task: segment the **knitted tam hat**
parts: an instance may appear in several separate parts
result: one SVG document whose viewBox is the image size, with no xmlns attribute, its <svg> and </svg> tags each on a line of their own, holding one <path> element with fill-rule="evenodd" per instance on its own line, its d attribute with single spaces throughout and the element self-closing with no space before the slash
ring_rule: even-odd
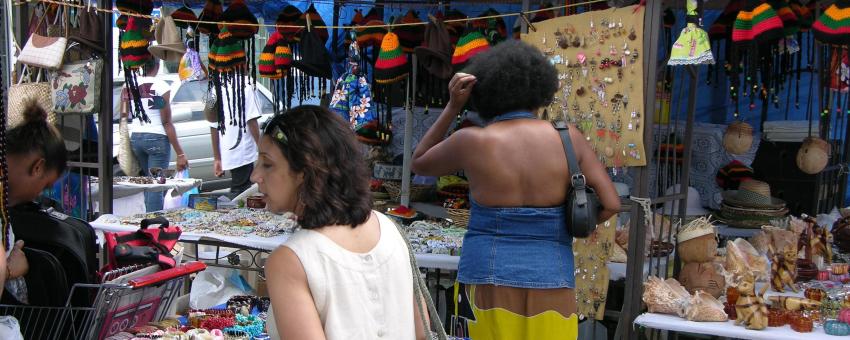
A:
<svg viewBox="0 0 850 340">
<path fill-rule="evenodd" d="M 115 7 L 121 12 L 132 13 L 136 13 L 146 15 L 150 15 L 153 10 L 153 0 L 117 0 L 115 3 Z"/>
<path fill-rule="evenodd" d="M 287 5 L 278 16 L 276 21 L 276 25 L 285 25 L 292 26 L 299 25 L 299 21 L 303 13 L 296 7 L 291 5 Z M 299 27 L 278 27 L 277 30 L 282 36 L 285 42 L 290 43 L 298 41 L 300 32 L 303 29 Z"/>
<path fill-rule="evenodd" d="M 466 23 L 462 21 L 454 22 L 448 22 L 454 20 L 467 19 L 467 16 L 458 10 L 452 9 L 446 13 L 444 20 L 445 21 L 445 25 L 451 39 L 451 43 L 455 45 L 463 34 Z"/>
<path fill-rule="evenodd" d="M 181 20 L 196 21 L 199 19 L 195 14 L 189 7 L 183 6 L 174 11 L 171 16 L 175 21 L 176 26 L 182 29 L 186 29 L 189 27 L 189 23 Z"/>
<path fill-rule="evenodd" d="M 422 44 L 424 37 L 424 25 L 413 25 L 409 26 L 400 26 L 394 29 L 394 31 L 398 36 L 402 49 L 406 53 L 413 53 L 414 49 Z M 418 13 L 410 9 L 406 14 L 397 21 L 397 23 L 405 24 L 418 23 L 423 23 L 418 16 Z"/>
<path fill-rule="evenodd" d="M 493 45 L 505 40 L 507 37 L 507 29 L 503 18 L 499 17 L 495 18 L 479 19 L 471 21 L 471 27 L 480 30 L 485 36 L 490 44 Z M 490 8 L 481 14 L 480 17 L 499 15 L 500 13 L 494 9 Z"/>
<path fill-rule="evenodd" d="M 814 37 L 819 41 L 826 44 L 845 45 L 850 44 L 850 0 L 836 0 L 836 2 L 829 6 L 817 20 L 813 23 L 812 28 L 814 31 Z"/>
<path fill-rule="evenodd" d="M 221 31 L 210 50 L 208 55 L 209 61 L 209 70 L 216 72 L 225 73 L 245 67 L 247 61 L 245 52 L 241 41 L 233 36 L 229 31 L 229 27 L 221 27 Z"/>
<path fill-rule="evenodd" d="M 293 59 L 291 49 L 282 39 L 279 44 L 276 46 L 274 56 L 274 64 L 277 69 L 281 70 L 283 76 L 287 75 L 292 65 Z"/>
<path fill-rule="evenodd" d="M 398 36 L 393 31 L 385 34 L 383 39 L 378 57 L 374 67 L 374 80 L 380 84 L 387 84 L 396 82 L 401 80 L 408 76 L 408 62 L 407 55 L 402 52 Z"/>
<path fill-rule="evenodd" d="M 716 176 L 716 182 L 721 189 L 728 190 L 737 190 L 741 182 L 751 179 L 754 175 L 754 171 L 749 167 L 739 161 L 735 160 L 725 166 L 719 169 Z"/>
<path fill-rule="evenodd" d="M 758 0 L 747 0 L 745 7 L 737 16 L 732 31 L 732 41 L 738 43 L 756 43 L 776 40 L 783 37 L 783 25 L 775 10 L 768 3 L 762 3 Z"/>
<path fill-rule="evenodd" d="M 323 20 L 313 4 L 311 4 L 309 8 L 300 16 L 298 21 L 298 25 L 303 26 L 307 26 L 307 18 L 309 15 L 311 27 L 311 29 L 316 35 L 323 43 L 327 42 L 329 35 L 327 28 L 321 28 L 317 26 L 326 26 L 326 24 Z"/>
<path fill-rule="evenodd" d="M 279 32 L 275 31 L 269 35 L 267 43 L 264 47 L 258 59 L 258 69 L 260 77 L 272 79 L 280 79 L 283 75 L 282 70 L 276 67 L 274 58 L 275 56 L 275 51 L 283 37 Z"/>
<path fill-rule="evenodd" d="M 216 22 L 221 19 L 223 8 L 220 0 L 207 0 L 199 16 L 199 20 L 211 22 Z M 200 23 L 198 26 L 198 31 L 203 34 L 206 34 L 211 36 L 216 35 L 219 33 L 218 25 L 213 23 Z"/>
<path fill-rule="evenodd" d="M 120 56 L 125 69 L 140 69 L 152 56 L 148 50 L 150 41 L 144 36 L 142 29 L 138 23 L 139 19 L 132 16 L 128 18 L 125 31 L 121 36 L 119 47 Z"/>
<path fill-rule="evenodd" d="M 253 14 L 243 0 L 234 0 L 221 15 L 221 21 L 228 23 L 236 23 L 256 25 L 258 24 L 258 20 Z M 223 26 L 227 26 L 230 33 L 235 39 L 243 40 L 252 39 L 258 31 L 259 27 L 257 26 L 233 25 L 222 24 L 218 24 L 220 31 Z"/>
<path fill-rule="evenodd" d="M 738 13 L 742 10 L 745 2 L 745 0 L 731 0 L 724 9 L 721 14 L 709 28 L 708 33 L 711 39 L 714 40 L 726 39 L 730 31 L 730 27 L 733 25 Z"/>
<path fill-rule="evenodd" d="M 801 30 L 805 32 L 810 29 L 814 21 L 814 16 L 811 10 L 806 6 L 801 4 L 799 0 L 792 0 L 789 2 L 789 6 L 798 18 L 798 22 Z"/>
<path fill-rule="evenodd" d="M 783 24 L 783 30 L 785 36 L 795 35 L 799 30 L 799 24 L 797 16 L 791 8 L 786 0 L 772 0 L 768 2 L 772 6 L 780 18 Z"/>
<path fill-rule="evenodd" d="M 455 48 L 452 58 L 452 64 L 455 70 L 459 72 L 473 56 L 489 49 L 489 44 L 487 40 L 479 30 L 471 29 L 459 39 Z"/>
<path fill-rule="evenodd" d="M 387 32 L 384 22 L 380 20 L 373 20 L 366 22 L 365 27 L 357 27 L 355 30 L 357 42 L 362 49 L 370 46 L 381 46 L 385 35 Z"/>
</svg>

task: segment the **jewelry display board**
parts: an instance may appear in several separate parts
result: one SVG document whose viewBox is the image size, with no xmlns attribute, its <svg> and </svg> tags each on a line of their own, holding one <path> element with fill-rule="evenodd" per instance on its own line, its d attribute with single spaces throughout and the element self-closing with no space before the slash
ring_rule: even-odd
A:
<svg viewBox="0 0 850 340">
<path fill-rule="evenodd" d="M 644 7 L 630 6 L 566 16 L 534 23 L 528 34 L 522 35 L 522 40 L 540 49 L 558 69 L 559 86 L 552 103 L 543 114 L 544 118 L 551 120 L 565 120 L 576 125 L 583 133 L 599 157 L 607 167 L 645 166 L 646 162 L 643 140 L 644 96 L 644 73 L 642 60 Z"/>
<path fill-rule="evenodd" d="M 596 230 L 586 239 L 574 239 L 573 247 L 575 272 L 575 288 L 578 315 L 582 316 L 591 317 L 597 320 L 602 320 L 604 316 L 607 293 L 609 282 L 609 270 L 607 264 L 609 258 L 615 244 L 615 233 L 618 219 L 617 215 L 598 225 Z"/>
</svg>

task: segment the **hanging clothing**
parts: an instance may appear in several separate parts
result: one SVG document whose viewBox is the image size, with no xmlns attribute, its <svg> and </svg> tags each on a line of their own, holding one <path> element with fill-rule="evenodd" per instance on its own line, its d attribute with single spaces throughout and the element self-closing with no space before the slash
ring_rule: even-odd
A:
<svg viewBox="0 0 850 340">
<path fill-rule="evenodd" d="M 307 229 L 300 229 L 283 245 L 290 248 L 300 259 L 306 274 L 310 290 L 327 340 L 388 339 L 415 339 L 415 324 L 413 298 L 413 276 L 411 271 L 406 243 L 391 220 L 381 213 L 372 212 L 377 215 L 380 226 L 380 238 L 376 246 L 368 253 L 356 253 L 346 250 L 319 232 Z M 280 339 L 274 317 L 273 309 L 269 308 L 267 329 L 271 339 Z"/>
<path fill-rule="evenodd" d="M 353 130 L 356 131 L 371 121 L 376 119 L 374 110 L 371 104 L 372 100 L 370 85 L 364 76 L 360 76 L 347 72 L 338 79 L 335 85 L 333 95 L 330 103 L 330 107 L 347 121 L 349 121 Z"/>
</svg>

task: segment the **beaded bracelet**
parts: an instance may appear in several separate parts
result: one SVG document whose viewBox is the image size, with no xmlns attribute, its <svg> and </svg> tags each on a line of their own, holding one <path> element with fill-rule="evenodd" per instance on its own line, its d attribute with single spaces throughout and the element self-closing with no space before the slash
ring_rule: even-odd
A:
<svg viewBox="0 0 850 340">
<path fill-rule="evenodd" d="M 210 330 L 217 329 L 224 329 L 235 325 L 235 321 L 233 318 L 215 317 L 211 317 L 201 322 L 201 328 Z"/>
</svg>

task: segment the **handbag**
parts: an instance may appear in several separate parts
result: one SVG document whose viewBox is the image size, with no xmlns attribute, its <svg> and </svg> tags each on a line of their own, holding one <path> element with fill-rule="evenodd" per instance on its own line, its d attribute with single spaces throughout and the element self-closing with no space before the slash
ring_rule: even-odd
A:
<svg viewBox="0 0 850 340">
<path fill-rule="evenodd" d="M 209 89 L 204 99 L 204 110 L 203 110 L 206 120 L 211 123 L 218 123 L 217 98 L 216 93 L 214 89 Z"/>
<path fill-rule="evenodd" d="M 18 61 L 22 64 L 40 68 L 51 69 L 57 69 L 61 67 L 67 44 L 67 37 L 53 37 L 43 36 L 37 33 L 32 33 L 30 37 L 18 57 Z M 58 21 L 59 14 L 55 17 Z M 43 18 L 39 25 L 46 19 Z"/>
<path fill-rule="evenodd" d="M 593 189 L 587 186 L 586 178 L 582 172 L 576 157 L 572 143 L 569 134 L 569 128 L 566 124 L 562 126 L 555 126 L 560 135 L 570 171 L 571 185 L 565 202 L 567 230 L 572 237 L 579 238 L 587 238 L 596 228 L 597 223 L 598 199 Z"/>
<path fill-rule="evenodd" d="M 158 264 L 163 269 L 175 268 L 176 262 L 170 252 L 178 241 L 182 231 L 179 226 L 169 226 L 169 223 L 163 216 L 151 219 L 145 219 L 141 221 L 139 230 L 130 232 L 104 232 L 105 248 L 108 263 L 99 271 L 102 274 L 115 269 L 135 264 Z M 161 225 L 157 228 L 147 228 L 151 225 Z"/>
<path fill-rule="evenodd" d="M 119 125 L 119 143 L 118 162 L 121 169 L 126 176 L 137 176 L 141 170 L 138 162 L 133 152 L 131 142 L 129 131 L 128 120 L 126 117 L 121 117 Z"/>
<path fill-rule="evenodd" d="M 23 75 L 28 70 L 25 65 L 18 83 L 10 85 L 8 96 L 8 114 L 7 129 L 13 128 L 24 122 L 23 112 L 26 108 L 27 103 L 29 99 L 34 97 L 38 103 L 48 114 L 47 121 L 55 125 L 57 122 L 56 114 L 52 111 L 53 103 L 49 84 L 45 82 L 39 82 L 41 74 L 39 72 L 36 82 L 23 82 L 24 79 L 29 77 Z"/>
<path fill-rule="evenodd" d="M 425 339 L 430 339 L 447 340 L 448 337 L 443 325 L 439 318 L 439 314 L 430 295 L 427 285 L 422 276 L 414 254 L 412 248 L 406 235 L 398 224 L 393 222 L 405 243 L 408 250 L 408 254 L 410 262 L 410 266 L 413 276 L 413 282 L 415 305 L 419 313 L 420 317 L 418 321 L 422 323 L 423 329 L 425 333 Z M 426 307 L 431 319 L 431 324 L 433 324 L 436 332 L 432 331 L 425 316 Z"/>
<path fill-rule="evenodd" d="M 57 113 L 80 113 L 85 114 L 98 112 L 100 105 L 101 76 L 103 61 L 100 59 L 92 59 L 87 61 L 75 63 L 66 64 L 53 73 L 53 77 L 51 81 L 53 105 L 53 111 Z"/>
</svg>

